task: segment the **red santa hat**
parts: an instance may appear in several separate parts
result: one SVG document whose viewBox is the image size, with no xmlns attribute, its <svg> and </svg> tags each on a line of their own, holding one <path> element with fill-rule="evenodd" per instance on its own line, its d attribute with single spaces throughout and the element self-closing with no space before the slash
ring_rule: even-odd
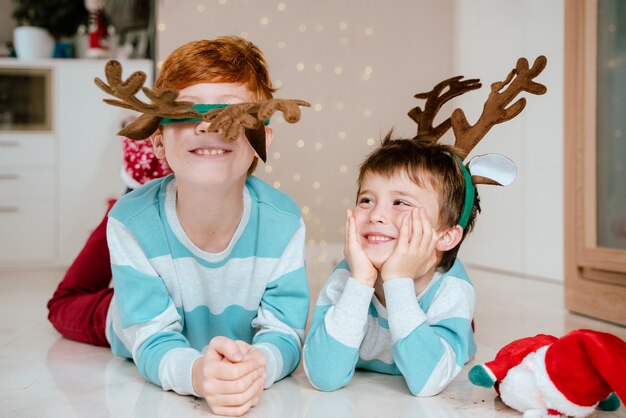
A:
<svg viewBox="0 0 626 418">
<path fill-rule="evenodd" d="M 157 159 L 154 153 L 152 144 L 149 138 L 144 140 L 132 140 L 122 137 L 123 162 L 121 172 L 122 179 L 129 188 L 134 189 L 152 180 L 162 177 L 171 173 L 171 170 L 166 161 L 162 159 Z"/>
<path fill-rule="evenodd" d="M 624 401 L 626 397 L 626 342 L 611 334 L 590 330 L 584 329 L 573 331 L 556 341 L 545 350 L 545 375 L 541 372 L 538 377 L 542 380 L 540 388 L 549 407 L 567 415 L 580 416 L 582 411 L 587 411 L 606 399 L 614 392 Z"/>
<path fill-rule="evenodd" d="M 555 336 L 544 334 L 539 334 L 532 337 L 528 337 L 516 340 L 506 345 L 496 353 L 494 360 L 487 362 L 483 365 L 477 365 L 472 368 L 469 373 L 469 378 L 472 383 L 479 386 L 488 387 L 493 387 L 499 394 L 499 384 L 506 376 L 510 369 L 519 365 L 528 354 L 535 352 L 540 348 L 551 344 L 559 339 Z"/>
</svg>

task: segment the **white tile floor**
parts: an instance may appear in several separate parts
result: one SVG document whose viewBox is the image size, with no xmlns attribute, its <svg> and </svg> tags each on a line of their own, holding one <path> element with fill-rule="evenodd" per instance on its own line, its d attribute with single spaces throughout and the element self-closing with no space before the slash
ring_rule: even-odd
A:
<svg viewBox="0 0 626 418">
<path fill-rule="evenodd" d="M 163 391 L 141 379 L 131 362 L 113 358 L 108 349 L 94 347 L 62 339 L 47 322 L 45 304 L 60 277 L 59 271 L 33 273 L 0 273 L 0 417 L 127 417 L 211 416 L 207 406 L 200 400 Z M 467 366 L 455 381 L 441 394 L 432 398 L 420 399 L 410 396 L 401 378 L 360 372 L 346 388 L 332 393 L 322 393 L 311 388 L 301 370 L 280 382 L 264 393 L 261 403 L 247 415 L 253 417 L 289 418 L 298 417 L 314 418 L 423 417 L 514 417 L 522 415 L 504 406 L 492 390 L 475 387 L 467 381 Z M 469 269 L 477 290 L 476 335 L 479 349 L 475 362 L 489 361 L 500 347 L 514 339 L 541 333 L 560 335 L 577 328 L 590 328 L 613 333 L 626 340 L 626 329 L 564 312 L 562 285 L 518 278 L 475 269 Z M 626 411 L 623 407 L 614 413 L 596 412 L 595 417 L 626 417 Z M 319 278 L 317 271 L 312 277 Z"/>
</svg>

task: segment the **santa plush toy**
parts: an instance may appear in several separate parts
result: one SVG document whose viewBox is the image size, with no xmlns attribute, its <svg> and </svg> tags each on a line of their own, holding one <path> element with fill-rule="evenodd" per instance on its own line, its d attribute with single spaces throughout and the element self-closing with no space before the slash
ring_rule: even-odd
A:
<svg viewBox="0 0 626 418">
<path fill-rule="evenodd" d="M 626 342 L 611 334 L 590 330 L 581 329 L 571 332 L 560 338 L 543 334 L 514 341 L 501 349 L 493 361 L 474 366 L 469 373 L 469 380 L 476 385 L 486 387 L 494 387 L 505 404 L 523 413 L 525 418 L 551 417 L 560 416 L 585 417 L 593 413 L 596 407 L 610 412 L 619 408 L 621 399 L 626 399 Z"/>
<path fill-rule="evenodd" d="M 106 58 L 109 54 L 109 43 L 108 34 L 104 12 L 104 8 L 106 4 L 106 0 L 84 0 L 84 4 L 89 14 L 89 23 L 88 28 L 89 40 L 86 54 L 88 58 Z"/>
</svg>

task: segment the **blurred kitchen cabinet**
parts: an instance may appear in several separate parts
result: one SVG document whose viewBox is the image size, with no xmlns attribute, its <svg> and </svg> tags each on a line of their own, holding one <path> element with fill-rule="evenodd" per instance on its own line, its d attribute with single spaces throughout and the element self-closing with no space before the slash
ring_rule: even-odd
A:
<svg viewBox="0 0 626 418">
<path fill-rule="evenodd" d="M 104 78 L 104 60 L 61 59 L 36 61 L 23 61 L 12 59 L 0 59 L 0 265 L 1 269 L 64 267 L 70 264 L 105 213 L 108 199 L 119 197 L 125 189 L 119 174 L 121 163 L 121 144 L 115 134 L 120 127 L 125 111 L 105 104 L 101 101 L 106 95 L 97 88 L 92 80 L 96 77 Z M 123 62 L 125 77 L 134 71 L 144 71 L 148 76 L 147 85 L 151 84 L 152 62 L 148 60 L 130 60 Z"/>
</svg>

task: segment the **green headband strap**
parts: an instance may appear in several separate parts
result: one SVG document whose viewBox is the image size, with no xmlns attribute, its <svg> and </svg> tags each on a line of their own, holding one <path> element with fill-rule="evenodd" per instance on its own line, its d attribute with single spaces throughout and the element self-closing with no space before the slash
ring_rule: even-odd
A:
<svg viewBox="0 0 626 418">
<path fill-rule="evenodd" d="M 199 113 L 204 114 L 214 109 L 224 108 L 229 106 L 229 104 L 194 104 L 191 108 L 198 111 Z M 162 124 L 171 124 L 191 122 L 201 122 L 203 119 L 199 117 L 187 118 L 178 119 L 174 119 L 163 117 L 160 122 Z M 264 121 L 264 125 L 269 125 L 270 122 L 269 119 Z"/>
<path fill-rule="evenodd" d="M 465 196 L 463 209 L 458 223 L 464 231 L 465 230 L 473 209 L 475 197 L 475 187 L 471 179 L 471 175 L 461 159 L 458 157 L 456 157 L 459 163 L 464 176 L 465 184 Z"/>
</svg>

